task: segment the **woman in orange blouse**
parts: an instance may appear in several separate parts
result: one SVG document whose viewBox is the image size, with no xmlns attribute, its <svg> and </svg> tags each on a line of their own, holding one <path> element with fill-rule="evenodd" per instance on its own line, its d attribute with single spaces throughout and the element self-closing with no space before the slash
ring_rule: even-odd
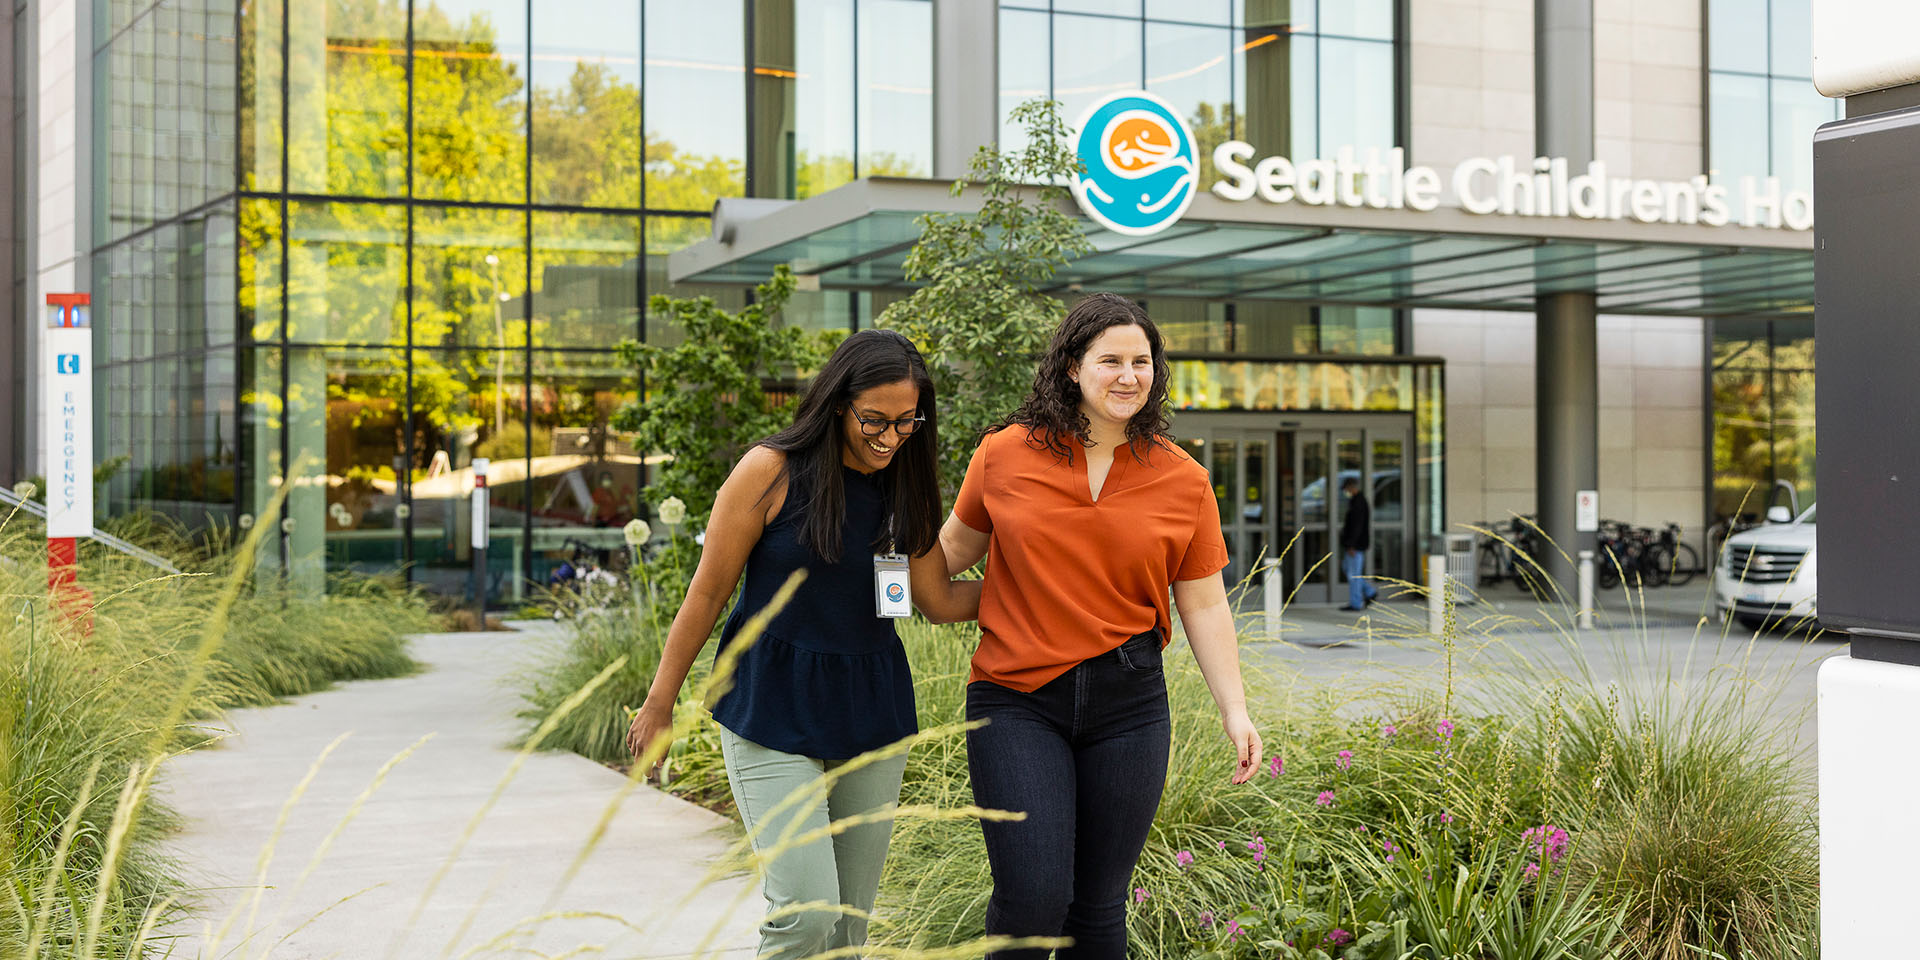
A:
<svg viewBox="0 0 1920 960">
<path fill-rule="evenodd" d="M 1024 821 L 981 823 L 995 884 L 985 923 L 988 934 L 1073 937 L 1062 958 L 1124 958 L 1126 890 L 1163 790 L 1172 732 L 1160 655 L 1170 638 L 1169 591 L 1235 753 L 1232 783 L 1245 783 L 1261 761 L 1262 744 L 1246 710 L 1234 625 L 1222 575 L 1228 557 L 1207 471 L 1170 441 L 1165 411 L 1168 368 L 1160 334 L 1140 306 L 1115 294 L 1096 294 L 1078 302 L 1057 331 L 1022 407 L 981 441 L 941 540 L 954 572 L 988 557 L 979 617 L 982 632 L 967 691 L 967 718 L 989 721 L 969 734 L 970 772 L 978 805 L 1028 813 Z M 1011 959 L 1043 956 L 1046 951 L 1007 951 L 995 956 Z"/>
</svg>

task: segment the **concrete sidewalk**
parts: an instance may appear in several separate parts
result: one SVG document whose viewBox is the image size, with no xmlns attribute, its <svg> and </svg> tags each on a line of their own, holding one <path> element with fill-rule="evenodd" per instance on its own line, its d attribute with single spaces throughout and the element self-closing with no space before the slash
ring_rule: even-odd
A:
<svg viewBox="0 0 1920 960">
<path fill-rule="evenodd" d="M 417 677 L 352 683 L 275 707 L 236 711 L 227 718 L 233 734 L 225 743 L 174 759 L 163 774 L 160 791 L 188 821 L 170 848 L 204 890 L 193 930 L 182 930 L 175 957 L 273 957 L 279 960 L 459 957 L 539 915 L 623 783 L 621 775 L 571 753 L 533 754 L 474 832 L 415 922 L 407 924 L 423 893 L 512 764 L 516 700 L 505 679 L 559 642 L 560 632 L 549 626 L 529 632 L 439 634 L 414 637 L 410 651 L 426 667 Z M 590 858 L 555 903 L 555 910 L 620 917 L 571 917 L 535 924 L 533 932 L 472 956 L 554 954 L 600 944 L 606 957 L 687 957 L 712 930 L 718 957 L 751 957 L 764 902 L 741 875 L 696 890 L 711 864 L 738 835 L 723 818 L 643 785 L 626 801 Z M 243 907 L 234 930 L 210 953 L 200 924 L 218 930 L 236 904 L 247 904 L 283 806 L 330 742 L 350 734 L 319 768 L 276 843 L 257 915 Z M 395 768 L 296 893 L 293 888 L 321 844 L 388 760 L 428 734 L 433 737 Z M 250 942 L 235 946 L 247 928 L 256 932 Z"/>
</svg>

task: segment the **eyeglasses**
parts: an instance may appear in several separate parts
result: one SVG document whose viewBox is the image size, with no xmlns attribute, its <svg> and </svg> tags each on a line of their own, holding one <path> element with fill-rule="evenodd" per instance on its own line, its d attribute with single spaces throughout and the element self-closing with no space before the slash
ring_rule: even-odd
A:
<svg viewBox="0 0 1920 960">
<path fill-rule="evenodd" d="M 891 426 L 901 438 L 911 436 L 926 419 L 922 416 L 911 416 L 895 420 L 883 419 L 870 419 L 859 416 L 856 412 L 854 416 L 859 423 L 864 435 L 870 437 L 880 437 Z"/>
</svg>

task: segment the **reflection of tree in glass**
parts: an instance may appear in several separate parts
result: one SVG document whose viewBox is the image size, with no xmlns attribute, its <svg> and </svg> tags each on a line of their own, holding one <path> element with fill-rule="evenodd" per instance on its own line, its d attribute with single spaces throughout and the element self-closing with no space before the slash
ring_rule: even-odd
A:
<svg viewBox="0 0 1920 960">
<path fill-rule="evenodd" d="M 1221 144 L 1235 139 L 1234 131 L 1247 129 L 1244 115 L 1234 112 L 1230 103 L 1213 104 L 1200 103 L 1188 121 L 1195 139 L 1197 154 L 1196 160 L 1201 170 L 1201 189 L 1208 189 L 1220 178 L 1211 160 L 1214 150 Z"/>
</svg>

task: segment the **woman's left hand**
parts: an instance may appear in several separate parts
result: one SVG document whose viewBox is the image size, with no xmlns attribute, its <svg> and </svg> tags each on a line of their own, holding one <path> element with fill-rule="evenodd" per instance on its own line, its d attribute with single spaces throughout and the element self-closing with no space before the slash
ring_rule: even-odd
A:
<svg viewBox="0 0 1920 960">
<path fill-rule="evenodd" d="M 1238 708 L 1223 715 L 1223 727 L 1230 742 L 1234 744 L 1236 751 L 1236 767 L 1231 780 L 1232 784 L 1242 784 L 1251 779 L 1262 761 L 1263 742 L 1244 708 Z"/>
</svg>

